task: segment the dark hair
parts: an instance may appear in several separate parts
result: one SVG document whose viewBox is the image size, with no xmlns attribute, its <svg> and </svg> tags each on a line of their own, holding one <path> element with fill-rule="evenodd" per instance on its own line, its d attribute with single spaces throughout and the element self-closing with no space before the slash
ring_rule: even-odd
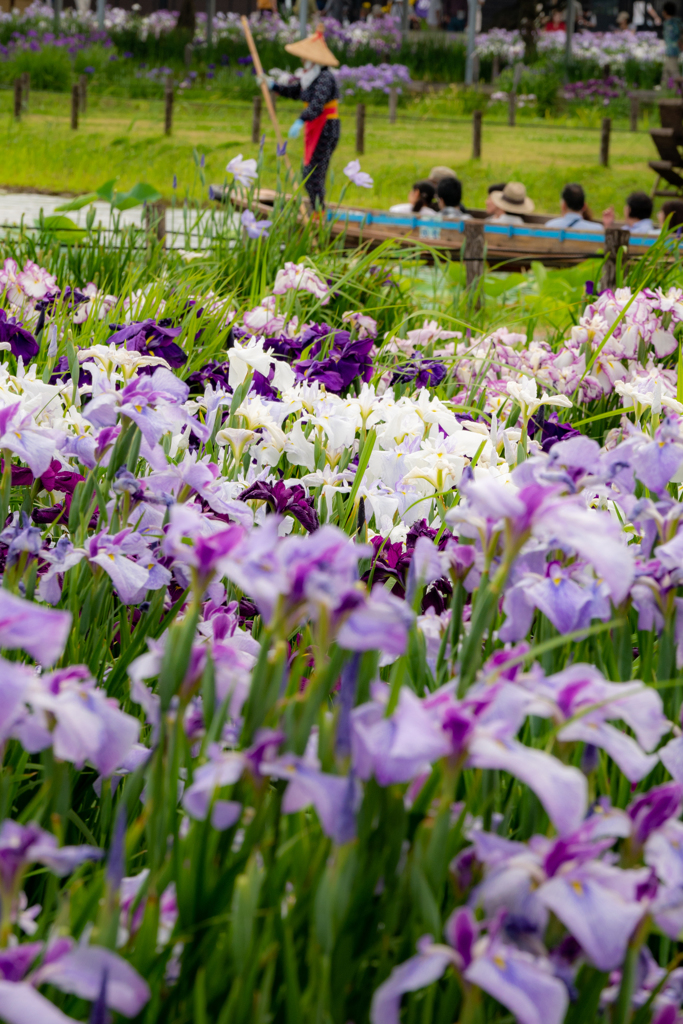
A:
<svg viewBox="0 0 683 1024">
<path fill-rule="evenodd" d="M 445 207 L 459 208 L 461 203 L 462 195 L 462 184 L 456 177 L 448 177 L 443 179 L 438 183 L 437 190 L 437 196 L 444 201 Z"/>
<path fill-rule="evenodd" d="M 640 191 L 634 191 L 627 197 L 626 204 L 630 212 L 630 216 L 640 221 L 651 217 L 653 210 L 653 202 L 651 198 L 647 193 Z"/>
<path fill-rule="evenodd" d="M 674 17 L 676 14 L 676 4 L 671 0 L 667 0 L 663 5 L 662 12 Z"/>
<path fill-rule="evenodd" d="M 669 216 L 669 230 L 683 226 L 683 200 L 667 200 L 662 206 L 662 211 L 665 221 Z"/>
<path fill-rule="evenodd" d="M 495 191 L 503 192 L 505 188 L 507 183 L 503 182 L 504 183 L 494 184 L 487 187 L 487 193 L 490 194 Z"/>
<path fill-rule="evenodd" d="M 413 207 L 413 212 L 417 213 L 425 207 L 436 211 L 435 197 L 436 191 L 434 186 L 429 180 L 423 180 L 414 183 L 413 190 L 417 190 L 419 194 L 418 198 Z"/>
<path fill-rule="evenodd" d="M 561 193 L 561 197 L 571 211 L 579 213 L 583 211 L 586 202 L 584 190 L 580 184 L 572 183 L 566 185 Z"/>
</svg>

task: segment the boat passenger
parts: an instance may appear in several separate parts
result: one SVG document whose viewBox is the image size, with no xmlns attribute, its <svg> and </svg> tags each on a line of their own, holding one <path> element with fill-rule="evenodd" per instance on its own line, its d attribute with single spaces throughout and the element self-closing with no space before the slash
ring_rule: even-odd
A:
<svg viewBox="0 0 683 1024">
<path fill-rule="evenodd" d="M 632 234 L 647 234 L 656 233 L 657 229 L 652 219 L 653 201 L 647 193 L 640 191 L 634 191 L 627 198 L 624 210 L 624 220 L 626 229 Z M 603 224 L 605 228 L 612 227 L 615 221 L 614 207 L 612 206 L 603 212 Z"/>
<path fill-rule="evenodd" d="M 445 220 L 456 220 L 471 219 L 462 205 L 462 183 L 454 176 L 443 178 L 439 183 L 436 190 L 437 200 L 441 216 Z"/>
<path fill-rule="evenodd" d="M 603 225 L 591 220 L 587 209 L 584 190 L 580 184 L 573 183 L 565 186 L 561 194 L 561 216 L 546 221 L 545 227 L 588 232 L 603 232 Z"/>
<path fill-rule="evenodd" d="M 491 217 L 496 213 L 497 209 L 490 196 L 495 192 L 503 192 L 507 184 L 504 181 L 503 183 L 499 183 L 488 186 L 485 207 L 486 216 Z"/>
<path fill-rule="evenodd" d="M 500 191 L 496 190 L 488 192 L 487 210 L 492 207 L 493 213 L 486 218 L 489 223 L 519 226 L 524 224 L 523 215 L 533 213 L 536 204 L 527 196 L 526 188 L 522 182 L 508 182 Z"/>
<path fill-rule="evenodd" d="M 444 165 L 435 165 L 430 171 L 427 179 L 437 188 L 440 181 L 446 178 L 457 178 L 456 172 L 452 169 Z"/>
<path fill-rule="evenodd" d="M 409 194 L 407 203 L 395 204 L 389 208 L 389 212 L 397 215 L 408 216 L 418 215 L 422 217 L 434 216 L 438 213 L 435 199 L 436 193 L 434 185 L 429 180 L 421 180 L 414 184 Z"/>
<path fill-rule="evenodd" d="M 660 227 L 663 227 L 668 217 L 668 230 L 672 230 L 683 227 L 683 200 L 667 200 L 658 213 L 658 220 Z"/>
</svg>

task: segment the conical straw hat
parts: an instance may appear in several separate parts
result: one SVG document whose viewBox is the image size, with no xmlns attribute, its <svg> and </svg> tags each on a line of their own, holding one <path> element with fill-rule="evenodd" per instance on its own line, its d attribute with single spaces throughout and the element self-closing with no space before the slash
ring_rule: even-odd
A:
<svg viewBox="0 0 683 1024">
<path fill-rule="evenodd" d="M 318 30 L 310 36 L 297 42 L 285 45 L 285 51 L 303 60 L 308 60 L 316 64 L 337 67 L 339 66 L 339 62 L 327 45 L 322 30 Z"/>
</svg>

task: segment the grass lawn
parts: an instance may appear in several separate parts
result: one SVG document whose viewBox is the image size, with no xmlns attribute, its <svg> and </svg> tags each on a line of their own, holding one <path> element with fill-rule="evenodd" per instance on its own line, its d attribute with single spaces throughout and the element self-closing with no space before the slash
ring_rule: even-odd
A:
<svg viewBox="0 0 683 1024">
<path fill-rule="evenodd" d="M 258 148 L 251 143 L 251 107 L 247 102 L 211 100 L 204 93 L 176 100 L 173 137 L 163 136 L 163 103 L 155 100 L 134 100 L 92 95 L 78 132 L 69 128 L 70 95 L 32 92 L 29 113 L 19 125 L 11 117 L 11 93 L 0 92 L 0 186 L 82 193 L 117 175 L 122 189 L 142 180 L 153 184 L 167 197 L 171 197 L 173 176 L 177 174 L 179 195 L 204 195 L 193 151 L 206 155 L 206 182 L 223 182 L 226 162 L 240 151 L 246 156 L 256 155 Z M 650 189 L 654 178 L 646 163 L 656 154 L 647 133 L 613 132 L 609 170 L 598 166 L 599 132 L 578 127 L 524 122 L 512 129 L 484 119 L 482 161 L 471 161 L 471 127 L 469 123 L 446 123 L 415 115 L 426 107 L 415 106 L 399 113 L 399 123 L 390 125 L 383 109 L 369 106 L 366 127 L 366 151 L 360 163 L 374 177 L 374 190 L 349 188 L 345 201 L 365 206 L 388 207 L 392 202 L 403 201 L 412 182 L 438 163 L 453 166 L 464 182 L 464 202 L 473 206 L 483 205 L 487 184 L 512 178 L 524 181 L 540 212 L 556 212 L 560 188 L 568 181 L 582 181 L 595 214 L 613 202 L 620 213 L 625 195 L 632 189 Z M 332 199 L 338 198 L 345 179 L 341 170 L 355 155 L 355 108 L 342 106 L 342 141 L 334 157 L 330 182 Z M 263 114 L 266 134 L 264 183 L 275 182 L 274 136 Z M 285 131 L 301 108 L 297 102 L 279 100 L 278 111 Z M 290 143 L 289 152 L 296 166 L 302 157 L 302 139 Z"/>
</svg>

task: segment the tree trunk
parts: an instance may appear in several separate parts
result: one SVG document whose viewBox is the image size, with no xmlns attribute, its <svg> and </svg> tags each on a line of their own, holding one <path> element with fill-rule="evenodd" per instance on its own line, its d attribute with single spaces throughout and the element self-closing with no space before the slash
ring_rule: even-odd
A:
<svg viewBox="0 0 683 1024">
<path fill-rule="evenodd" d="M 194 34 L 196 25 L 196 17 L 194 0 L 182 0 L 176 26 L 177 28 L 186 30 Z"/>
</svg>

